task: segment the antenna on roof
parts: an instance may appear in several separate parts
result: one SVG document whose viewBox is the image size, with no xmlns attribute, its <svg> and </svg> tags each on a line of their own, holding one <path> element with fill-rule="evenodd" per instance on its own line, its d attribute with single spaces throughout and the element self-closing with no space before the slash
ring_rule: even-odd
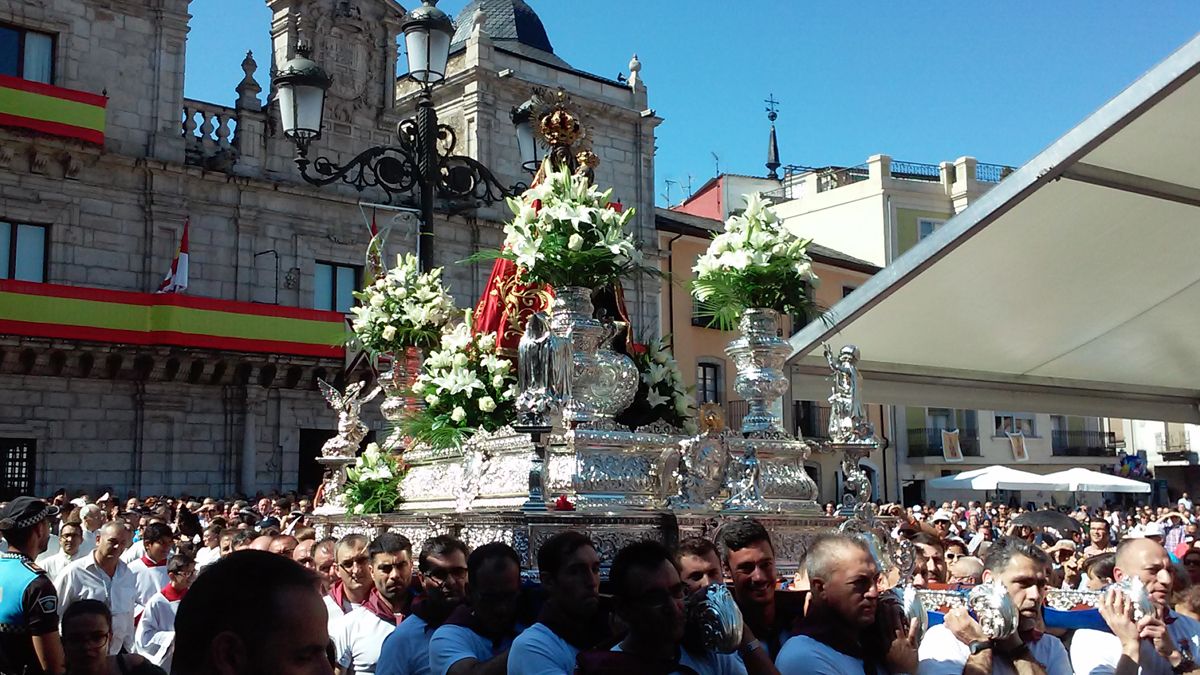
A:
<svg viewBox="0 0 1200 675">
<path fill-rule="evenodd" d="M 671 194 L 671 190 L 672 186 L 677 184 L 677 181 L 669 179 L 664 179 L 666 190 L 664 196 L 666 200 L 668 207 L 672 206 Z"/>
<path fill-rule="evenodd" d="M 717 176 L 721 175 L 720 167 L 719 162 L 719 156 L 714 152 L 709 151 L 713 159 L 715 164 L 716 174 Z"/>
<path fill-rule="evenodd" d="M 693 192 L 693 176 L 689 173 L 687 177 L 686 190 L 687 188 L 688 199 L 692 198 Z"/>
</svg>

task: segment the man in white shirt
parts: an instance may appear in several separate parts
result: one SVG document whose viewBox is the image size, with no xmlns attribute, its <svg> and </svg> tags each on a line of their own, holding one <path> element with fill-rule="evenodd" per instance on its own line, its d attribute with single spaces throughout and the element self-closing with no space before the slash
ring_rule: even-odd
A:
<svg viewBox="0 0 1200 675">
<path fill-rule="evenodd" d="M 800 633 L 785 643 L 776 660 L 776 666 L 781 675 L 861 675 L 865 673 L 915 673 L 918 663 L 916 640 L 917 620 L 913 619 L 907 630 L 898 626 L 884 638 L 871 629 L 876 623 L 880 576 L 875 562 L 865 542 L 855 537 L 842 534 L 829 534 L 816 537 L 808 549 L 805 562 L 809 577 L 811 601 Z"/>
<path fill-rule="evenodd" d="M 80 551 L 84 554 L 90 553 L 96 548 L 99 528 L 105 524 L 105 516 L 103 510 L 95 504 L 86 504 L 80 508 L 79 515 L 83 527 L 82 532 L 82 538 Z"/>
<path fill-rule="evenodd" d="M 219 525 L 209 525 L 204 530 L 202 536 L 202 542 L 203 546 L 196 551 L 195 561 L 197 569 L 201 569 L 219 560 L 222 555 L 221 546 L 221 538 L 223 531 Z"/>
<path fill-rule="evenodd" d="M 1160 544 L 1145 538 L 1122 540 L 1117 549 L 1113 577 L 1118 582 L 1127 577 L 1135 577 L 1141 581 L 1155 608 L 1155 613 L 1136 622 L 1132 619 L 1132 608 L 1114 592 L 1107 595 L 1099 608 L 1113 633 L 1085 629 L 1077 630 L 1072 640 L 1070 652 L 1075 674 L 1084 675 L 1107 675 L 1113 673 L 1141 673 L 1145 675 L 1167 675 L 1195 670 L 1193 660 L 1200 652 L 1200 622 L 1176 613 L 1171 609 L 1170 600 L 1174 587 L 1173 566 L 1167 553 Z"/>
<path fill-rule="evenodd" d="M 129 569 L 134 575 L 136 580 L 137 594 L 135 609 L 135 617 L 140 615 L 142 610 L 152 597 L 160 591 L 169 583 L 167 563 L 173 544 L 173 538 L 170 528 L 162 523 L 151 523 L 143 531 L 144 554 L 128 564 Z"/>
<path fill-rule="evenodd" d="M 1190 513 L 1193 507 L 1193 503 L 1190 499 L 1188 493 L 1184 492 L 1177 502 L 1177 505 L 1181 511 L 1185 511 Z"/>
<path fill-rule="evenodd" d="M 1013 538 L 990 548 L 984 562 L 983 583 L 996 582 L 1003 585 L 1019 614 L 1018 633 L 1000 641 L 989 639 L 978 622 L 962 607 L 948 613 L 944 623 L 929 629 L 919 647 L 918 675 L 957 675 L 964 672 L 1012 675 L 1030 670 L 1018 666 L 1040 663 L 1047 675 L 1072 675 L 1071 665 L 1065 648 L 1056 636 L 1040 634 L 1041 606 L 1048 582 L 1050 561 L 1045 552 L 1026 542 Z"/>
<path fill-rule="evenodd" d="M 80 523 L 72 521 L 63 524 L 60 529 L 59 538 L 59 551 L 52 555 L 38 560 L 38 564 L 46 573 L 49 579 L 54 580 L 68 564 L 87 555 L 82 549 L 82 528 Z"/>
<path fill-rule="evenodd" d="M 441 535 L 425 541 L 418 557 L 418 572 L 423 594 L 414 603 L 412 611 L 383 642 L 376 668 L 376 675 L 429 675 L 429 643 L 433 633 L 465 599 L 468 574 L 467 561 L 469 551 L 461 541 L 447 535 Z"/>
<path fill-rule="evenodd" d="M 328 621 L 328 631 L 331 636 L 337 634 L 340 618 L 363 604 L 367 599 L 373 587 L 370 569 L 370 561 L 366 549 L 369 540 L 364 535 L 353 533 L 345 536 L 336 543 L 334 568 L 338 580 L 323 598 L 327 609 Z"/>
<path fill-rule="evenodd" d="M 607 636 L 607 620 L 599 611 L 600 560 L 594 544 L 586 535 L 572 531 L 565 531 L 552 536 L 538 550 L 538 570 L 546 600 L 538 620 L 515 639 L 508 655 L 508 675 L 551 675 L 574 672 L 578 651 L 597 647 Z"/>
<path fill-rule="evenodd" d="M 412 547 L 410 541 L 402 535 L 385 532 L 371 541 L 367 548 L 373 586 L 367 599 L 363 605 L 342 616 L 338 623 L 338 630 L 331 634 L 338 660 L 351 663 L 355 674 L 375 674 L 382 643 L 393 631 L 408 610 L 409 602 L 409 587 L 412 577 Z"/>
<path fill-rule="evenodd" d="M 475 549 L 468 558 L 468 585 L 470 605 L 460 606 L 431 637 L 429 647 L 430 675 L 498 675 L 506 672 L 509 647 L 520 630 L 517 625 L 517 613 L 521 596 L 520 575 L 520 558 L 510 546 L 501 542 L 492 542 Z"/>
<path fill-rule="evenodd" d="M 133 646 L 134 628 L 134 607 L 137 590 L 134 576 L 126 564 L 120 560 L 120 555 L 129 541 L 129 531 L 123 522 L 115 521 L 100 527 L 97 547 L 91 554 L 69 564 L 61 573 L 55 583 L 58 590 L 60 615 L 75 601 L 85 599 L 95 599 L 105 603 L 112 613 L 112 637 L 109 648 L 110 654 L 116 654 L 122 650 L 131 651 Z"/>
<path fill-rule="evenodd" d="M 770 660 L 761 644 L 756 639 L 739 648 L 740 655 L 688 650 L 682 646 L 685 629 L 685 585 L 680 577 L 671 553 L 655 540 L 631 543 L 620 550 L 613 561 L 609 577 L 614 596 L 616 613 L 629 629 L 625 638 L 610 651 L 582 651 L 577 658 L 578 672 L 588 675 L 598 672 L 657 673 L 694 673 L 698 675 L 746 675 L 748 670 L 742 659 L 754 659 L 770 668 Z"/>
<path fill-rule="evenodd" d="M 195 577 L 197 567 L 194 560 L 188 553 L 181 553 L 174 556 L 167 566 L 169 582 L 147 602 L 135 632 L 134 651 L 169 673 L 174 653 L 175 631 L 175 618 L 178 607 Z"/>
</svg>

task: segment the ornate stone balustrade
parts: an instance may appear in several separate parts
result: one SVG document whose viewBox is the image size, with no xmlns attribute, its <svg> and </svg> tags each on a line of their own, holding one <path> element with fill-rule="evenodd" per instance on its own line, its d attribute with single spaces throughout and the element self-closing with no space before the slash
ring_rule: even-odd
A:
<svg viewBox="0 0 1200 675">
<path fill-rule="evenodd" d="M 232 108 L 185 98 L 183 107 L 181 131 L 186 143 L 186 163 L 220 170 L 230 167 L 236 160 L 236 136 L 239 118 L 239 111 Z"/>
</svg>

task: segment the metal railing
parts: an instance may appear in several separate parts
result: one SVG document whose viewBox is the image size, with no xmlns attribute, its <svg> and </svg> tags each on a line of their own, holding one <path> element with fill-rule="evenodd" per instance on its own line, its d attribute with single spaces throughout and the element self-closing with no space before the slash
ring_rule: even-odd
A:
<svg viewBox="0 0 1200 675">
<path fill-rule="evenodd" d="M 851 167 L 831 167 L 820 172 L 817 177 L 817 191 L 821 192 L 868 180 L 869 176 L 869 169 L 867 163 Z"/>
<path fill-rule="evenodd" d="M 1016 170 L 1014 167 L 1004 165 L 981 163 L 977 163 L 975 172 L 977 181 L 981 182 L 998 183 Z"/>
<path fill-rule="evenodd" d="M 726 418 L 726 425 L 728 429 L 735 431 L 741 431 L 742 422 L 748 411 L 748 402 L 743 400 L 734 400 L 727 402 L 725 406 Z"/>
<path fill-rule="evenodd" d="M 794 400 L 793 405 L 793 433 L 799 437 L 811 439 L 827 439 L 830 414 L 830 407 L 822 406 L 810 401 Z"/>
<path fill-rule="evenodd" d="M 1053 456 L 1115 456 L 1115 432 L 1108 432 L 1088 430 L 1051 430 L 1051 447 Z"/>
<path fill-rule="evenodd" d="M 942 457 L 942 428 L 911 428 L 907 430 L 908 436 L 908 457 Z M 978 429 L 968 428 L 960 430 L 959 443 L 962 454 L 966 457 L 980 457 Z"/>
<path fill-rule="evenodd" d="M 941 180 L 941 171 L 939 165 L 892 160 L 890 164 L 890 175 L 893 179 L 932 182 L 937 182 Z"/>
</svg>

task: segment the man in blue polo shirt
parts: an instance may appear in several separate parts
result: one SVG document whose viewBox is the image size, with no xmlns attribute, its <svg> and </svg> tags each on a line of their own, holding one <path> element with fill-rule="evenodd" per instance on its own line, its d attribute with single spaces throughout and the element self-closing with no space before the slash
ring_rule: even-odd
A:
<svg viewBox="0 0 1200 675">
<path fill-rule="evenodd" d="M 32 561 L 45 550 L 49 541 L 51 518 L 59 513 L 59 509 L 39 499 L 23 496 L 15 499 L 0 509 L 0 531 L 7 542 L 7 550 L 0 555 L 0 672 L 27 673 L 31 675 L 63 672 L 65 662 L 58 630 L 58 602 L 56 590 L 47 575 Z"/>
</svg>

